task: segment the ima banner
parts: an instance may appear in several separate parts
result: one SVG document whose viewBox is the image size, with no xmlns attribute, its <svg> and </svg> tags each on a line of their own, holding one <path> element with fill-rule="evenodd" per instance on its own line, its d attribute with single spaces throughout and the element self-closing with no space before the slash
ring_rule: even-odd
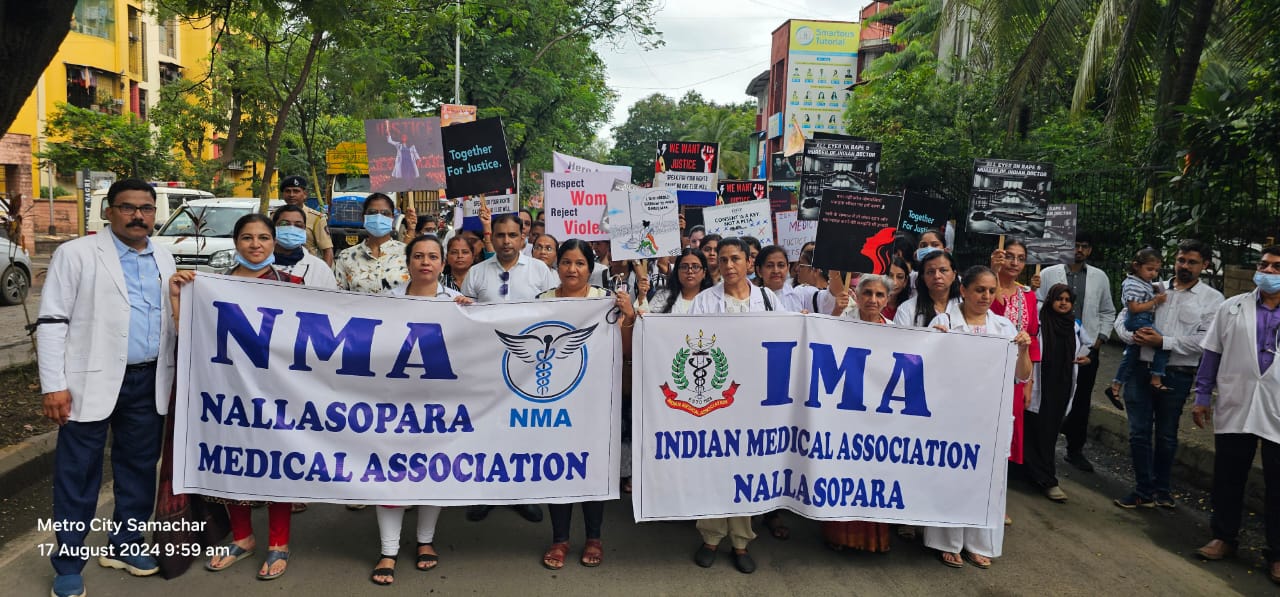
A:
<svg viewBox="0 0 1280 597">
<path fill-rule="evenodd" d="M 858 192 L 876 192 L 880 165 L 881 143 L 847 139 L 814 139 L 805 141 L 803 167 L 800 183 L 800 202 L 798 214 L 800 220 L 817 220 L 824 190 L 831 189 Z"/>
<path fill-rule="evenodd" d="M 630 183 L 631 177 L 631 166 L 607 165 L 557 152 L 552 152 L 553 171 L 563 173 L 573 172 L 584 173 L 609 171 Z"/>
<path fill-rule="evenodd" d="M 718 143 L 671 141 L 663 141 L 658 143 L 655 161 L 655 175 L 653 184 L 654 188 L 666 188 L 674 190 L 688 190 L 717 191 Z"/>
<path fill-rule="evenodd" d="M 863 520 L 916 525 L 989 527 L 1003 524 L 1016 351 L 1009 339 L 870 324 L 849 319 L 775 312 L 718 316 L 647 315 L 637 325 L 633 395 L 633 504 L 637 521 L 756 515 L 783 508 L 817 520 Z"/>
<path fill-rule="evenodd" d="M 731 237 L 752 236 L 760 242 L 762 247 L 774 244 L 773 225 L 769 201 L 761 200 L 703 208 L 702 212 L 706 234 L 718 234 L 726 238 Z"/>
<path fill-rule="evenodd" d="M 453 124 L 441 130 L 444 150 L 444 163 L 447 181 L 447 195 L 451 198 L 482 194 L 515 187 L 503 126 L 500 118 L 489 118 L 481 120 Z"/>
<path fill-rule="evenodd" d="M 902 196 L 855 192 L 827 189 L 824 193 L 823 205 L 817 225 L 813 266 L 819 269 L 855 273 L 887 274 L 892 260 L 892 244 L 902 205 Z"/>
<path fill-rule="evenodd" d="M 601 224 L 605 217 L 610 193 L 616 192 L 625 194 L 625 191 L 612 191 L 618 175 L 612 172 L 594 172 L 590 173 L 570 172 L 566 173 L 547 173 L 543 175 L 546 222 L 546 232 L 561 241 L 573 238 L 590 241 L 610 239 L 608 233 Z"/>
<path fill-rule="evenodd" d="M 174 487 L 176 492 L 268 501 L 440 505 L 580 502 L 616 498 L 619 477 L 621 349 L 609 299 L 567 299 L 461 307 L 451 302 L 341 292 L 235 277 L 202 274 L 182 292 L 175 422 Z"/>
<path fill-rule="evenodd" d="M 1023 238 L 1040 238 L 1044 236 L 1045 221 L 1052 183 L 1053 164 L 993 159 L 976 159 L 971 190 L 968 230 L 975 233 L 997 235 L 1011 235 Z"/>
<path fill-rule="evenodd" d="M 440 118 L 413 118 L 409 119 L 393 119 L 365 120 L 365 129 L 368 167 L 371 189 L 376 192 L 388 193 L 418 190 L 439 190 L 445 187 L 446 178 L 442 150 Z"/>
<path fill-rule="evenodd" d="M 717 184 L 720 203 L 726 204 L 757 200 L 766 198 L 766 180 L 722 180 Z"/>
</svg>

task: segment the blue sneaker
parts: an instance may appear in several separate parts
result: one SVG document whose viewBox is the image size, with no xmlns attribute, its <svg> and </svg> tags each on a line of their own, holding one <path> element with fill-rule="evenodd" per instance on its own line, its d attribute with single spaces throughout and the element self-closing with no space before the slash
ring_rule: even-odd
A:
<svg viewBox="0 0 1280 597">
<path fill-rule="evenodd" d="M 84 597 L 85 593 L 85 588 L 82 576 L 78 574 L 73 574 L 69 575 L 59 575 L 55 578 L 51 592 L 51 597 Z"/>
<path fill-rule="evenodd" d="M 99 556 L 98 564 L 103 567 L 125 570 L 134 576 L 150 576 L 159 572 L 159 566 L 157 560 L 149 555 L 127 555 L 115 554 L 110 556 L 106 555 Z"/>
</svg>

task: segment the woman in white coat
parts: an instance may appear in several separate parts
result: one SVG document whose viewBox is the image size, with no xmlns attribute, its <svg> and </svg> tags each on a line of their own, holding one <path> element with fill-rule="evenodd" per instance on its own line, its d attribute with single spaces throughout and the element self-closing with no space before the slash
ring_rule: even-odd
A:
<svg viewBox="0 0 1280 597">
<path fill-rule="evenodd" d="M 1030 480 L 1052 501 L 1065 502 L 1067 497 L 1060 487 L 1056 475 L 1055 454 L 1058 435 L 1074 394 L 1077 368 L 1089 362 L 1088 355 L 1092 339 L 1085 337 L 1082 325 L 1073 318 L 1073 308 L 1077 297 L 1069 285 L 1059 283 L 1049 288 L 1039 311 L 1039 340 L 1041 348 L 1041 360 L 1033 363 L 1033 375 L 1024 415 L 1024 464 Z"/>
<path fill-rule="evenodd" d="M 1032 373 L 1032 365 L 1029 354 L 1030 336 L 1025 332 L 1019 332 L 1011 321 L 989 311 L 999 284 L 994 273 L 986 266 L 973 266 L 964 273 L 960 282 L 962 303 L 935 317 L 930 325 L 938 330 L 991 335 L 1010 339 L 1018 345 L 1018 358 L 1015 370 L 1015 381 L 1026 381 Z M 979 528 L 947 527 L 925 527 L 924 532 L 925 545 L 938 551 L 940 560 L 947 566 L 959 568 L 967 561 L 980 568 L 990 568 L 992 558 L 1001 556 L 1004 530 L 1004 524 L 999 524 L 993 527 Z M 1007 446 L 1011 440 L 1010 435 L 999 439 Z M 1005 471 L 996 471 L 997 475 L 1004 476 Z M 1008 428 L 1012 431 L 1012 420 Z"/>
<path fill-rule="evenodd" d="M 306 238 L 306 216 L 301 207 L 290 205 L 283 205 L 272 214 L 272 221 L 276 229 L 276 243 L 274 253 L 274 265 L 281 271 L 302 278 L 304 285 L 328 289 L 337 289 L 337 284 L 331 268 L 320 258 L 308 252 L 304 246 Z"/>
</svg>

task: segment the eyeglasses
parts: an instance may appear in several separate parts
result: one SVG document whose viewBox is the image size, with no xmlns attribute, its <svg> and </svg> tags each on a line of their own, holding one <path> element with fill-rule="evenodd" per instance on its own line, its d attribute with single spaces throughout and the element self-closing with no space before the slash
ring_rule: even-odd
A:
<svg viewBox="0 0 1280 597">
<path fill-rule="evenodd" d="M 1273 261 L 1271 262 L 1259 262 L 1256 267 L 1257 271 L 1273 271 L 1280 272 L 1280 261 Z"/>
<path fill-rule="evenodd" d="M 694 272 L 702 271 L 703 267 L 699 264 L 680 264 L 678 267 L 679 271 Z"/>
<path fill-rule="evenodd" d="M 157 208 L 153 205 L 146 205 L 138 206 L 126 203 L 123 203 L 110 206 L 124 216 L 132 216 L 139 212 L 145 216 L 155 215 Z"/>
<path fill-rule="evenodd" d="M 499 278 L 502 283 L 499 288 L 499 292 L 500 296 L 505 297 L 509 294 L 509 287 L 510 271 L 504 271 L 499 274 Z"/>
<path fill-rule="evenodd" d="M 1024 255 L 1009 255 L 1008 260 L 1014 263 L 1026 263 L 1028 258 Z"/>
</svg>

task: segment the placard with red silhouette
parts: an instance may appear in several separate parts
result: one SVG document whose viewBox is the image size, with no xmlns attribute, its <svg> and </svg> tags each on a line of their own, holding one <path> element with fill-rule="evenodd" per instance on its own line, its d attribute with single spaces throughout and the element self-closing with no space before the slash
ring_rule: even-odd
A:
<svg viewBox="0 0 1280 597">
<path fill-rule="evenodd" d="M 893 238 L 898 224 L 903 201 L 902 196 L 831 189 L 825 189 L 819 214 L 813 267 L 820 269 L 854 273 L 887 274 L 892 256 Z"/>
</svg>

